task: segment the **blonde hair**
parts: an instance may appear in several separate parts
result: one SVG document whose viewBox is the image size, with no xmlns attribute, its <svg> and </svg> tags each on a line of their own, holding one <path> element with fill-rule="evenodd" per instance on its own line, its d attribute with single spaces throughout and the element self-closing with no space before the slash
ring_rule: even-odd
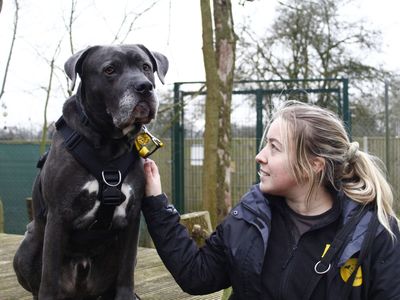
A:
<svg viewBox="0 0 400 300">
<path fill-rule="evenodd" d="M 295 154 L 288 157 L 291 169 L 296 180 L 301 183 L 309 182 L 307 202 L 319 186 L 323 185 L 328 188 L 333 188 L 338 191 L 342 191 L 351 199 L 363 205 L 375 203 L 379 221 L 390 234 L 394 236 L 390 226 L 390 218 L 395 219 L 399 227 L 399 221 L 392 207 L 393 203 L 393 194 L 391 188 L 384 175 L 382 162 L 378 158 L 358 149 L 358 143 L 350 141 L 342 122 L 334 113 L 320 107 L 296 101 L 286 101 L 272 117 L 266 131 L 274 120 L 280 119 L 283 132 L 289 132 L 283 142 L 287 150 L 292 148 L 296 151 L 287 151 Z M 319 157 L 324 159 L 325 165 L 321 172 L 315 172 L 310 159 Z"/>
</svg>

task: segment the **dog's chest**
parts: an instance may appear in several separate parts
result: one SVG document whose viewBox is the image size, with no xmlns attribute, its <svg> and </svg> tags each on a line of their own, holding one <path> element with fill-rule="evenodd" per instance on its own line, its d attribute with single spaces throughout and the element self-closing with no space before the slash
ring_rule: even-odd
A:
<svg viewBox="0 0 400 300">
<path fill-rule="evenodd" d="M 75 228 L 78 229 L 90 228 L 96 221 L 97 214 L 101 204 L 101 199 L 99 199 L 100 190 L 100 186 L 97 180 L 93 179 L 95 180 L 90 180 L 82 184 L 79 200 L 81 203 L 85 202 L 85 207 L 73 222 Z M 114 209 L 113 214 L 113 225 L 121 225 L 121 220 L 125 220 L 127 215 L 127 211 L 129 202 L 133 199 L 135 195 L 134 190 L 134 185 L 124 182 L 121 186 L 120 190 L 123 196 L 124 200 L 121 204 L 109 209 Z"/>
</svg>

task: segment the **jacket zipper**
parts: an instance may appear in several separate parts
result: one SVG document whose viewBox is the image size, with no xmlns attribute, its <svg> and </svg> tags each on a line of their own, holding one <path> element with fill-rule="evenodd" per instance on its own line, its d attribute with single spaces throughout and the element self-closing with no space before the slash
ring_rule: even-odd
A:
<svg viewBox="0 0 400 300">
<path fill-rule="evenodd" d="M 292 265 L 290 264 L 292 260 L 295 255 L 298 245 L 299 241 L 300 241 L 301 237 L 299 239 L 296 244 L 295 238 L 293 236 L 292 232 L 289 229 L 289 242 L 292 247 L 288 256 L 288 257 L 283 264 L 281 268 L 283 269 L 282 277 L 279 289 L 278 298 L 279 299 L 285 299 L 286 286 L 288 282 L 288 278 L 291 270 L 292 269 Z M 290 228 L 290 226 L 287 221 L 288 220 L 284 219 L 287 228 Z"/>
<path fill-rule="evenodd" d="M 297 249 L 297 245 L 296 245 L 294 246 L 293 246 L 289 255 L 287 259 L 281 267 L 283 271 L 281 282 L 279 290 L 278 299 L 285 299 L 284 295 L 286 291 L 286 286 L 288 282 L 288 276 L 291 272 L 292 266 L 290 263 L 294 256 Z"/>
<path fill-rule="evenodd" d="M 288 283 L 289 274 L 290 274 L 293 266 L 290 264 L 295 255 L 297 249 L 301 239 L 302 239 L 303 235 L 327 225 L 334 221 L 334 219 L 329 219 L 329 221 L 323 224 L 318 224 L 318 226 L 314 226 L 310 228 L 307 232 L 300 236 L 297 242 L 298 243 L 296 243 L 292 233 L 293 232 L 289 231 L 289 242 L 292 247 L 288 256 L 288 257 L 283 264 L 281 268 L 283 270 L 281 282 L 279 288 L 278 299 L 282 300 L 287 298 L 285 298 L 285 296 L 287 289 L 286 287 Z M 287 228 L 291 228 L 288 222 L 285 218 L 284 221 L 286 224 Z"/>
<path fill-rule="evenodd" d="M 294 257 L 296 249 L 297 249 L 297 245 L 296 245 L 293 247 L 292 248 L 288 258 L 287 259 L 284 263 L 281 268 L 283 269 L 281 270 L 285 270 L 292 259 Z"/>
</svg>

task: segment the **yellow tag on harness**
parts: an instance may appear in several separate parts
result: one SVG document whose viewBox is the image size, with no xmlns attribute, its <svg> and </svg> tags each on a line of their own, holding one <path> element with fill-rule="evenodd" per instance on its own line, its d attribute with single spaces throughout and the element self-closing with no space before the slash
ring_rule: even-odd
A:
<svg viewBox="0 0 400 300">
<path fill-rule="evenodd" d="M 142 132 L 136 137 L 135 142 L 136 149 L 138 150 L 140 156 L 144 158 L 148 157 L 155 152 L 155 151 L 164 146 L 164 144 L 157 138 L 150 133 L 144 124 L 142 127 Z"/>
</svg>

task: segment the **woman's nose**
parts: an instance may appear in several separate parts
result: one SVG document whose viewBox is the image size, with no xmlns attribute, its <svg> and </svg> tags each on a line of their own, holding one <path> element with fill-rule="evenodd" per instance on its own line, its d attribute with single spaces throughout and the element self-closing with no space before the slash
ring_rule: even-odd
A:
<svg viewBox="0 0 400 300">
<path fill-rule="evenodd" d="M 265 146 L 256 156 L 255 158 L 256 162 L 260 164 L 263 163 L 264 163 L 264 164 L 268 162 L 266 153 L 265 148 Z"/>
</svg>

